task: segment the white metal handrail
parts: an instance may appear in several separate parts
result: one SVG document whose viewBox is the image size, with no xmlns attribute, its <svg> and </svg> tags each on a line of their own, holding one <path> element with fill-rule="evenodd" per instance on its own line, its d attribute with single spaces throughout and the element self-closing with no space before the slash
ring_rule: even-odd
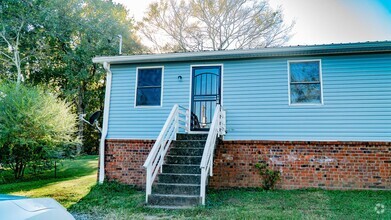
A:
<svg viewBox="0 0 391 220">
<path fill-rule="evenodd" d="M 157 175 L 161 171 L 165 156 L 169 148 L 172 141 L 176 139 L 176 135 L 179 131 L 179 129 L 183 129 L 185 132 L 189 131 L 189 123 L 188 125 L 189 112 L 188 110 L 176 104 L 173 107 L 160 133 L 145 162 L 143 166 L 146 170 L 146 202 L 148 202 L 148 195 L 150 195 L 152 190 L 152 185 Z"/>
<path fill-rule="evenodd" d="M 202 204 L 205 205 L 206 189 L 207 180 L 208 172 L 211 177 L 213 174 L 213 161 L 214 151 L 218 136 L 219 138 L 226 133 L 226 125 L 225 112 L 221 106 L 217 105 L 215 109 L 214 115 L 212 121 L 208 134 L 200 166 L 201 170 L 201 183 L 200 196 L 202 200 Z"/>
</svg>

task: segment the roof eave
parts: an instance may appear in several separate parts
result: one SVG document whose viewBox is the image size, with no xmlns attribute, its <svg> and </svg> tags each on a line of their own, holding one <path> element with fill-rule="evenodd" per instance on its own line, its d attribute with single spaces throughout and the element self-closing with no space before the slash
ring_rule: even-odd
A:
<svg viewBox="0 0 391 220">
<path fill-rule="evenodd" d="M 145 55 L 110 56 L 93 58 L 93 63 L 102 63 L 107 62 L 113 64 L 151 63 L 162 62 L 200 61 L 222 60 L 229 59 L 242 59 L 257 58 L 280 57 L 310 56 L 325 55 L 351 54 L 380 53 L 391 52 L 391 42 L 383 42 L 381 43 L 377 42 L 375 43 L 362 43 L 339 45 L 330 44 L 332 45 L 310 46 L 285 47 L 275 48 L 269 48 L 242 50 L 213 51 L 201 52 L 176 53 Z"/>
</svg>

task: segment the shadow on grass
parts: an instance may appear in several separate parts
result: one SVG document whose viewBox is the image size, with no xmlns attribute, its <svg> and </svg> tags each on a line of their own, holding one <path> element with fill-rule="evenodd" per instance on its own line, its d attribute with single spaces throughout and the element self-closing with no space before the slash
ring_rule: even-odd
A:
<svg viewBox="0 0 391 220">
<path fill-rule="evenodd" d="M 27 175 L 27 177 L 21 180 L 12 180 L 8 183 L 0 184 L 0 194 L 6 194 L 13 193 L 21 191 L 27 191 L 32 190 L 38 188 L 44 187 L 50 184 L 54 184 L 59 182 L 64 181 L 75 179 L 85 176 L 92 175 L 97 172 L 97 156 L 85 156 L 80 158 L 72 160 L 67 159 L 58 164 L 57 178 L 54 177 L 54 171 L 50 170 L 42 174 L 37 176 L 31 175 Z M 9 170 L 8 172 L 13 172 Z"/>
<path fill-rule="evenodd" d="M 274 194 L 267 192 L 261 192 L 257 189 L 215 190 L 208 190 L 207 206 L 200 206 L 189 209 L 170 210 L 164 209 L 158 209 L 150 208 L 145 205 L 145 192 L 134 188 L 134 187 L 114 182 L 105 182 L 104 184 L 94 186 L 88 195 L 81 199 L 78 203 L 71 206 L 69 210 L 73 214 L 78 218 L 91 219 L 130 219 L 161 218 L 165 219 L 202 218 L 219 218 L 225 216 L 229 218 L 237 218 L 241 216 L 242 212 L 246 212 L 246 208 L 253 209 L 255 205 L 260 204 L 259 199 L 259 193 Z M 284 196 L 282 195 L 277 195 L 275 201 Z M 250 218 L 255 216 L 249 215 Z M 264 198 L 266 202 L 268 198 Z M 273 206 L 271 210 L 275 209 Z"/>
<path fill-rule="evenodd" d="M 373 210 L 377 203 L 381 203 L 387 207 L 391 207 L 391 191 L 334 191 L 314 189 L 306 190 L 285 190 L 265 191 L 254 189 L 208 190 L 207 205 L 184 210 L 176 210 L 152 209 L 145 206 L 145 192 L 141 191 L 129 186 L 113 182 L 107 182 L 102 185 L 96 185 L 91 191 L 76 204 L 72 205 L 69 210 L 78 218 L 80 216 L 85 219 L 189 219 L 257 219 L 261 217 L 267 219 L 368 219 L 374 219 L 379 218 L 391 219 L 391 210 L 386 209 L 385 213 L 380 216 Z"/>
<path fill-rule="evenodd" d="M 144 204 L 144 193 L 138 190 L 131 186 L 121 184 L 114 182 L 106 182 L 103 184 L 98 184 L 94 186 L 88 194 L 78 201 L 79 202 L 70 206 L 68 210 L 78 219 L 78 216 L 84 216 L 83 219 L 103 219 L 110 215 L 115 215 L 120 213 L 129 212 L 137 213 L 143 208 Z M 110 220 L 111 219 L 116 218 L 115 216 L 111 216 Z"/>
</svg>

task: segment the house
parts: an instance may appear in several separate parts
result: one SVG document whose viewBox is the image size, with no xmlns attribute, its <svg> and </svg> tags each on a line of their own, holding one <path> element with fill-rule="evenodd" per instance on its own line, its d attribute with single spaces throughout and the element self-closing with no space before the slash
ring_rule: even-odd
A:
<svg viewBox="0 0 391 220">
<path fill-rule="evenodd" d="M 281 180 L 277 187 L 284 189 L 311 188 L 338 189 L 391 189 L 391 41 L 303 46 L 240 50 L 102 57 L 95 57 L 92 62 L 104 64 L 107 75 L 103 130 L 100 151 L 100 166 L 99 181 L 113 180 L 145 188 L 147 202 L 152 205 L 184 205 L 205 203 L 206 188 L 258 187 L 261 183 L 255 164 L 265 162 L 273 169 L 281 171 Z"/>
</svg>

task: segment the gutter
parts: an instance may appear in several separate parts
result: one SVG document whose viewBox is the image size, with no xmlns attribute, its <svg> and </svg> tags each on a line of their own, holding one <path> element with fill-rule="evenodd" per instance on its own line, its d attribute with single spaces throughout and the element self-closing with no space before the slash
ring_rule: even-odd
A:
<svg viewBox="0 0 391 220">
<path fill-rule="evenodd" d="M 110 69 L 110 64 L 104 61 L 103 66 L 107 73 L 106 78 L 106 86 L 105 95 L 104 108 L 103 121 L 101 137 L 100 141 L 99 154 L 99 174 L 98 181 L 100 185 L 104 182 L 105 174 L 105 141 L 107 137 L 108 129 L 108 121 L 109 117 L 110 101 L 111 88 L 112 80 L 112 73 Z"/>
</svg>

